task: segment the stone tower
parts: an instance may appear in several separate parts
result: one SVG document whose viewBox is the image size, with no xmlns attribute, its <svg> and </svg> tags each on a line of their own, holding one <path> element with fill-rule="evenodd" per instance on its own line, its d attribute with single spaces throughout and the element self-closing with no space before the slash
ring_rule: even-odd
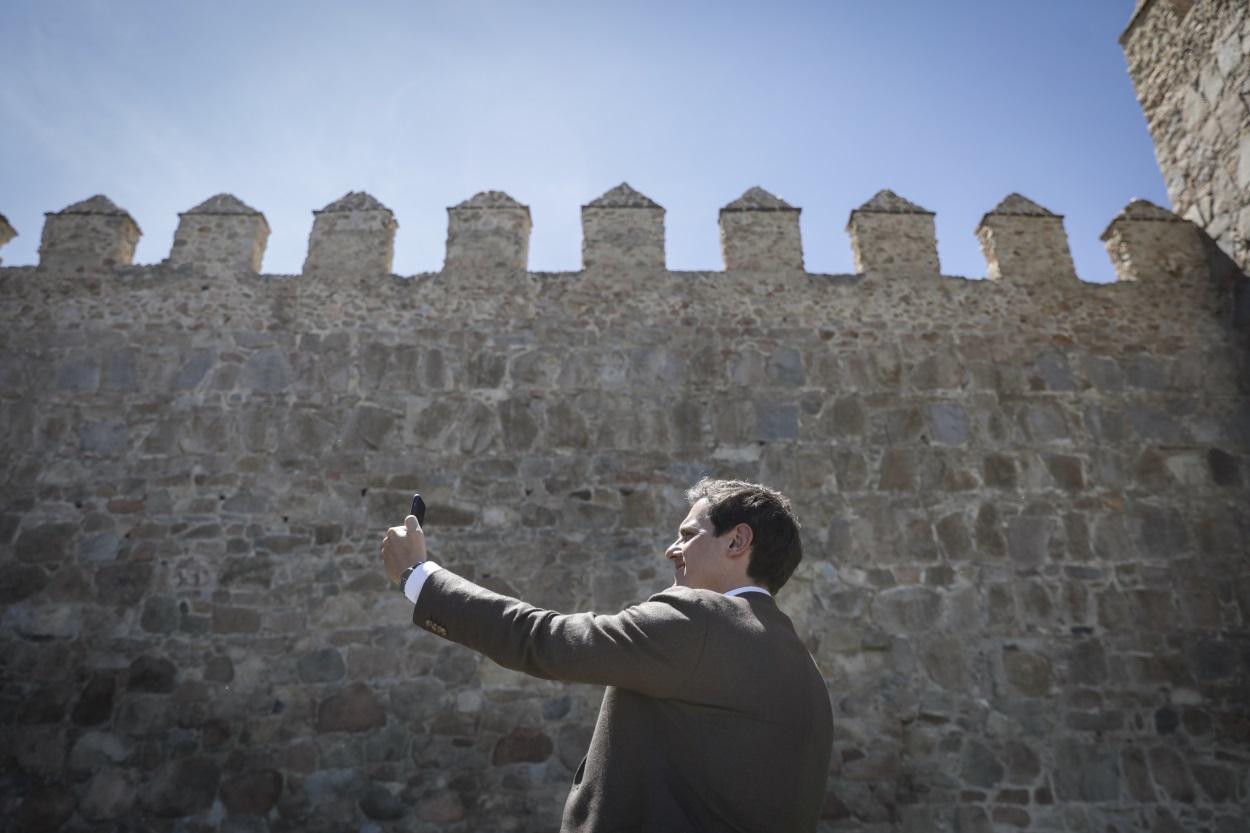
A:
<svg viewBox="0 0 1250 833">
<path fill-rule="evenodd" d="M 1250 271 L 1250 4 L 1242 0 L 1140 0 L 1120 40 L 1137 94 L 1153 138 L 1157 157 L 1175 213 L 1199 225 L 1244 272 Z"/>
</svg>

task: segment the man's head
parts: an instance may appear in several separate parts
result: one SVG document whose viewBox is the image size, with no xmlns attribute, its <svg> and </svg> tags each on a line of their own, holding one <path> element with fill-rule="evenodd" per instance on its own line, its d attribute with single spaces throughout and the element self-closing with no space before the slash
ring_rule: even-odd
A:
<svg viewBox="0 0 1250 833">
<path fill-rule="evenodd" d="M 686 495 L 692 504 L 690 512 L 682 523 L 677 541 L 669 547 L 666 556 L 674 562 L 678 585 L 723 592 L 741 584 L 743 576 L 775 593 L 786 583 L 803 556 L 798 525 L 787 499 L 778 492 L 758 484 L 705 478 L 691 488 Z"/>
</svg>

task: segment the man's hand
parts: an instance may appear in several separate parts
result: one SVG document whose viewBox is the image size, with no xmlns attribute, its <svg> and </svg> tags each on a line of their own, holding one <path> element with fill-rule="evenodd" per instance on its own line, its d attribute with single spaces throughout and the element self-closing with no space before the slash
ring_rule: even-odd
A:
<svg viewBox="0 0 1250 833">
<path fill-rule="evenodd" d="M 426 546 L 423 532 L 415 516 L 410 515 L 405 518 L 404 525 L 388 528 L 382 543 L 381 554 L 388 579 L 394 583 L 398 583 L 404 570 L 427 559 Z"/>
</svg>

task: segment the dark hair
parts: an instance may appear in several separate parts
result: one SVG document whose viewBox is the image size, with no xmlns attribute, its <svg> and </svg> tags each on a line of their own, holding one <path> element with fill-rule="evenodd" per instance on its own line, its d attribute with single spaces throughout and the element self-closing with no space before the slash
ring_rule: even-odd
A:
<svg viewBox="0 0 1250 833">
<path fill-rule="evenodd" d="M 692 504 L 704 498 L 709 502 L 708 515 L 716 535 L 720 536 L 741 523 L 749 524 L 753 534 L 752 547 L 747 572 L 752 579 L 762 582 L 771 592 L 777 592 L 787 582 L 802 558 L 799 524 L 791 509 L 790 501 L 779 492 L 762 485 L 741 481 L 704 478 L 688 490 L 686 495 Z"/>
</svg>

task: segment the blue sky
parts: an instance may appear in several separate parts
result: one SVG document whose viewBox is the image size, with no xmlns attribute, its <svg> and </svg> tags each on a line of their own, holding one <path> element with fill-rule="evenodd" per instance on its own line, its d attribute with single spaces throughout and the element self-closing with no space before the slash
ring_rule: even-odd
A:
<svg viewBox="0 0 1250 833">
<path fill-rule="evenodd" d="M 853 272 L 845 225 L 849 211 L 886 187 L 935 212 L 943 273 L 982 277 L 986 268 L 973 232 L 982 214 L 1014 190 L 1065 216 L 1078 271 L 1085 280 L 1109 280 L 1113 273 L 1097 234 L 1132 197 L 1169 204 L 1117 41 L 1132 12 L 1133 0 L 789 2 L 595 2 L 440 0 L 436 2 L 185 2 L 6 0 L 0 38 L 0 209 L 21 234 L 0 251 L 5 265 L 34 264 L 44 213 L 101 192 L 132 213 L 144 232 L 135 261 L 148 264 L 167 257 L 178 213 L 223 190 L 264 212 L 272 228 L 264 271 L 299 272 L 314 210 L 352 190 L 367 190 L 394 211 L 399 222 L 394 271 L 404 275 L 441 268 L 448 207 L 482 190 L 502 189 L 532 208 L 531 270 L 562 271 L 580 268 L 580 206 L 624 180 L 666 207 L 668 264 L 672 269 L 720 269 L 717 210 L 757 183 L 800 208 L 808 271 Z"/>
</svg>

